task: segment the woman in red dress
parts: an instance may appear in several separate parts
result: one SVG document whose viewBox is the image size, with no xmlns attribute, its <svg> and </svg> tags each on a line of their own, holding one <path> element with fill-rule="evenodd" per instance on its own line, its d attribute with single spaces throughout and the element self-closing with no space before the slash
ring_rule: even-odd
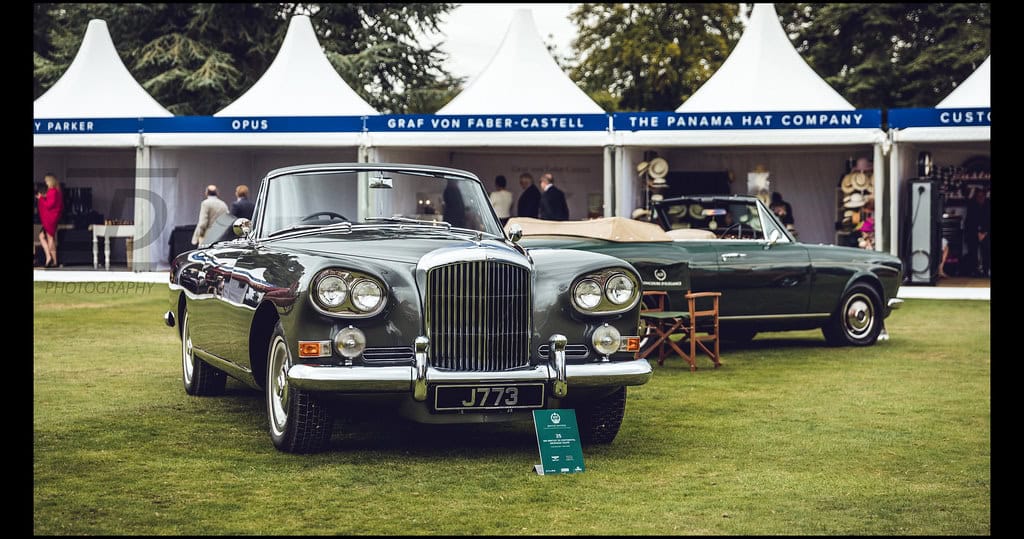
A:
<svg viewBox="0 0 1024 539">
<path fill-rule="evenodd" d="M 49 173 L 44 176 L 44 180 L 47 186 L 47 192 L 44 194 L 36 193 L 42 229 L 39 236 L 46 258 L 45 267 L 57 267 L 56 236 L 57 226 L 63 210 L 63 201 L 60 186 L 55 175 Z"/>
</svg>

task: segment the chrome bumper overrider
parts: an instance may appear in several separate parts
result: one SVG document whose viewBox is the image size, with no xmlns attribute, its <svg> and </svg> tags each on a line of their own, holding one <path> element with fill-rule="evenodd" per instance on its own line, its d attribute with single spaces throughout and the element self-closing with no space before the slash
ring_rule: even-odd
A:
<svg viewBox="0 0 1024 539">
<path fill-rule="evenodd" d="M 552 393 L 557 397 L 564 397 L 572 387 L 608 387 L 645 384 L 652 376 L 652 366 L 644 359 L 615 362 L 597 362 L 578 365 L 565 364 L 565 337 L 556 334 L 551 340 L 551 359 L 549 363 L 517 371 L 480 372 L 442 371 L 426 365 L 427 341 L 425 337 L 417 337 L 415 345 L 416 355 L 415 366 L 372 367 L 358 366 L 316 366 L 301 364 L 292 366 L 287 373 L 289 384 L 296 388 L 311 391 L 326 391 L 346 393 L 368 393 L 411 392 L 416 400 L 423 401 L 427 396 L 427 386 L 434 384 L 484 384 L 514 382 L 553 382 Z"/>
<path fill-rule="evenodd" d="M 904 300 L 899 298 L 891 298 L 888 302 L 888 307 L 891 309 L 898 309 L 904 302 Z"/>
</svg>

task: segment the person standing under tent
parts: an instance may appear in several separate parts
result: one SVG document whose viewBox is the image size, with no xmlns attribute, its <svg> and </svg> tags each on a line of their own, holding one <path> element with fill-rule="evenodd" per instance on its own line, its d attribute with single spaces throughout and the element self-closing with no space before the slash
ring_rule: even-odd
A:
<svg viewBox="0 0 1024 539">
<path fill-rule="evenodd" d="M 967 205 L 964 226 L 965 240 L 967 244 L 967 270 L 972 277 L 990 277 L 990 246 L 991 206 L 985 189 L 979 186 L 974 188 L 972 196 Z M 979 253 L 981 270 L 979 274 Z"/>
<path fill-rule="evenodd" d="M 220 216 L 228 213 L 229 211 L 227 204 L 219 198 L 216 185 L 208 185 L 206 192 L 207 197 L 201 204 L 198 221 L 191 243 L 194 245 L 199 245 L 203 242 L 205 234 L 209 228 Z"/>
<path fill-rule="evenodd" d="M 554 185 L 554 179 L 552 173 L 546 173 L 541 176 L 540 180 L 541 198 L 540 202 L 539 219 L 564 221 L 569 219 L 569 213 L 565 196 L 563 192 Z"/>
<path fill-rule="evenodd" d="M 230 213 L 236 217 L 240 218 L 253 219 L 254 203 L 248 198 L 249 190 L 246 185 L 238 185 L 235 191 L 236 197 L 236 201 L 231 204 Z"/>
<path fill-rule="evenodd" d="M 541 194 L 534 182 L 532 175 L 528 173 L 522 173 L 519 178 L 519 182 L 523 191 L 518 200 L 517 205 L 517 217 L 523 217 L 536 218 L 538 217 Z"/>
<path fill-rule="evenodd" d="M 42 229 L 39 234 L 40 242 L 45 254 L 45 262 L 44 267 L 58 267 L 56 244 L 56 236 L 58 224 L 63 212 L 63 195 L 57 177 L 52 173 L 45 173 L 44 178 L 47 189 L 46 193 L 36 193 L 40 218 Z"/>
<path fill-rule="evenodd" d="M 503 226 L 509 221 L 513 197 L 512 193 L 506 189 L 507 181 L 504 175 L 498 175 L 495 179 L 496 190 L 489 194 L 489 200 L 498 218 Z"/>
</svg>

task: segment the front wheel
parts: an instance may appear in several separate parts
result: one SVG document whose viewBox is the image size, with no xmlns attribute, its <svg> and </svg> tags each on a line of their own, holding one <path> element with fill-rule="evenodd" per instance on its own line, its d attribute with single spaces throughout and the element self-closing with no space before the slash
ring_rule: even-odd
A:
<svg viewBox="0 0 1024 539">
<path fill-rule="evenodd" d="M 883 319 L 881 301 L 875 289 L 865 284 L 855 284 L 845 292 L 837 310 L 832 315 L 822 330 L 827 343 L 832 346 L 867 346 L 875 343 L 882 329 Z"/>
<path fill-rule="evenodd" d="M 265 390 L 271 439 L 277 449 L 292 453 L 312 453 L 322 451 L 328 446 L 332 432 L 333 419 L 327 410 L 308 392 L 289 387 L 287 373 L 292 364 L 292 356 L 279 321 L 271 337 L 268 350 L 267 375 Z"/>
<path fill-rule="evenodd" d="M 625 410 L 626 396 L 626 387 L 623 386 L 609 395 L 576 407 L 576 412 L 581 442 L 587 444 L 604 444 L 611 443 L 619 431 Z"/>
<path fill-rule="evenodd" d="M 186 307 L 183 313 L 181 324 L 181 342 L 182 376 L 184 388 L 187 394 L 197 396 L 211 396 L 223 394 L 226 386 L 226 374 L 195 356 L 191 334 L 189 315 Z"/>
</svg>

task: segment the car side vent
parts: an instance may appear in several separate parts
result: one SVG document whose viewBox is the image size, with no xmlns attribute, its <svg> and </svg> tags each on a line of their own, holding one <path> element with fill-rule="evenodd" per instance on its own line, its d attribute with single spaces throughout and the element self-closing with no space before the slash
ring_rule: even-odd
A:
<svg viewBox="0 0 1024 539">
<path fill-rule="evenodd" d="M 411 363 L 414 358 L 414 351 L 412 347 L 379 347 L 375 348 L 366 348 L 363 352 L 363 360 L 367 363 L 393 363 L 397 362 L 404 363 Z"/>
<path fill-rule="evenodd" d="M 566 359 L 586 359 L 590 353 L 589 347 L 583 344 L 566 344 Z M 548 359 L 549 355 L 549 344 L 543 344 L 538 347 L 538 354 L 543 359 Z"/>
</svg>

